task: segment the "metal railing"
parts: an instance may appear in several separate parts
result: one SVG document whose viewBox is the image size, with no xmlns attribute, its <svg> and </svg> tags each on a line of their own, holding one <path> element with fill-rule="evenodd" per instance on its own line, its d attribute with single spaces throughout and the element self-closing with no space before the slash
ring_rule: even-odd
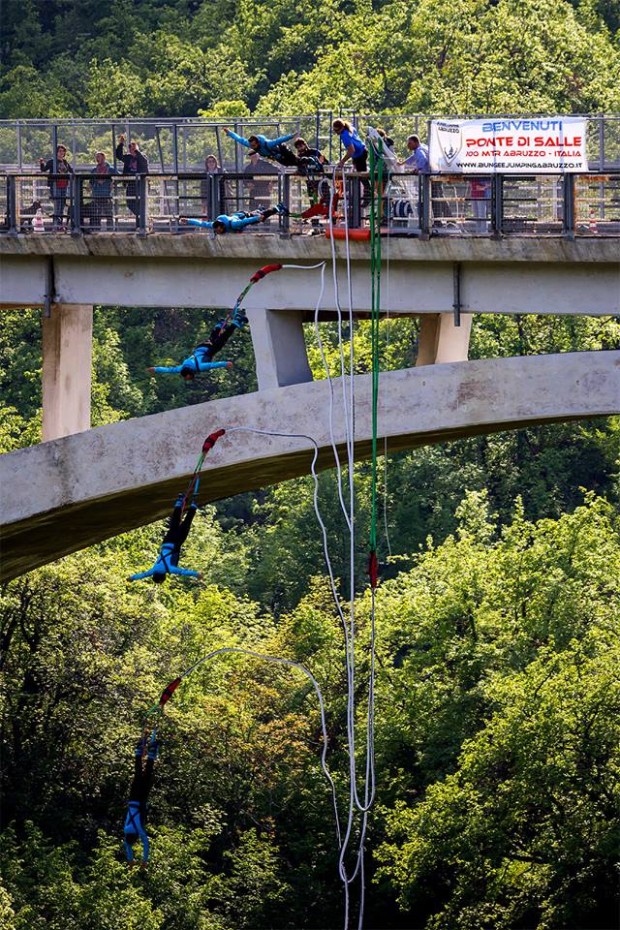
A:
<svg viewBox="0 0 620 930">
<path fill-rule="evenodd" d="M 60 142 L 67 147 L 69 160 L 76 172 L 93 166 L 95 151 L 105 151 L 111 162 L 121 133 L 139 142 L 153 172 L 166 173 L 203 171 L 205 156 L 213 152 L 223 168 L 240 172 L 244 166 L 246 152 L 225 135 L 224 128 L 229 127 L 244 136 L 262 133 L 270 137 L 298 132 L 312 146 L 319 148 L 332 163 L 340 155 L 339 142 L 331 130 L 332 119 L 339 116 L 350 120 L 363 134 L 368 126 L 382 126 L 396 142 L 396 150 L 405 153 L 405 141 L 412 132 L 426 139 L 431 119 L 465 118 L 464 113 L 459 116 L 410 114 L 364 114 L 353 111 L 318 110 L 313 114 L 293 117 L 275 116 L 271 118 L 237 117 L 210 122 L 199 118 L 143 119 L 108 120 L 98 119 L 0 120 L 0 172 L 26 172 L 39 164 L 39 158 L 52 156 Z M 586 149 L 590 170 L 602 173 L 620 171 L 620 115 L 593 114 L 583 116 L 587 123 Z"/>
<path fill-rule="evenodd" d="M 250 228 L 246 234 L 271 231 L 284 235 L 321 232 L 328 224 L 327 215 L 299 216 L 310 207 L 308 180 L 288 171 L 266 174 L 246 172 L 162 173 L 136 177 L 120 176 L 97 176 L 81 173 L 49 176 L 31 173 L 8 174 L 0 186 L 0 234 L 47 234 L 64 230 L 74 235 L 129 232 L 145 235 L 153 233 L 199 234 L 204 231 L 180 223 L 181 217 L 215 218 L 218 214 L 263 209 L 282 201 L 293 214 Z M 394 236 L 483 236 L 620 237 L 620 174 L 515 176 L 498 174 L 485 176 L 418 175 L 401 173 L 386 175 L 381 186 L 381 225 Z M 351 228 L 368 227 L 368 177 L 351 172 L 345 174 L 344 185 L 327 173 L 317 178 L 326 204 L 333 189 L 338 198 L 332 204 L 335 225 L 343 226 L 345 219 Z"/>
</svg>

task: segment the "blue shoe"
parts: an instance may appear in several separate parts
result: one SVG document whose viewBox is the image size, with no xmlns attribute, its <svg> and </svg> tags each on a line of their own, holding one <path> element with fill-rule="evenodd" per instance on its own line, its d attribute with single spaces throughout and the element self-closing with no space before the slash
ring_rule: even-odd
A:
<svg viewBox="0 0 620 930">
<path fill-rule="evenodd" d="M 142 737 L 137 744 L 135 752 L 136 757 L 142 757 L 145 748 L 146 742 L 146 737 Z"/>
<path fill-rule="evenodd" d="M 158 758 L 159 745 L 159 741 L 152 741 L 149 743 L 148 754 L 148 759 L 154 761 Z"/>
<path fill-rule="evenodd" d="M 247 324 L 248 324 L 248 317 L 242 309 L 237 309 L 233 315 L 232 320 L 232 325 L 236 326 L 240 328 Z"/>
<path fill-rule="evenodd" d="M 276 205 L 274 209 L 275 209 L 279 215 L 284 215 L 288 213 L 288 211 L 287 207 L 281 202 L 277 204 Z"/>
</svg>

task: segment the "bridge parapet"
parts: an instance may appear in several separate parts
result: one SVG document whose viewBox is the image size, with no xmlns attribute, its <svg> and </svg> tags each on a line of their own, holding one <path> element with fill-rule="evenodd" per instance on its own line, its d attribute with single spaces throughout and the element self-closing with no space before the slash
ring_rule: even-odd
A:
<svg viewBox="0 0 620 930">
<path fill-rule="evenodd" d="M 0 234 L 34 233 L 45 236 L 57 232 L 60 222 L 75 235 L 96 235 L 134 231 L 143 237 L 151 233 L 196 234 L 179 222 L 182 217 L 213 218 L 221 213 L 265 208 L 281 201 L 294 213 L 268 225 L 281 235 L 326 232 L 327 218 L 301 218 L 308 205 L 307 182 L 291 170 L 276 173 L 152 174 L 134 181 L 129 199 L 124 177 L 109 177 L 109 194 L 100 197 L 92 183 L 92 174 L 76 172 L 64 185 L 61 208 L 53 197 L 53 177 L 8 172 L 0 189 L 0 210 L 4 215 Z M 454 236 L 462 238 L 521 236 L 554 237 L 620 237 L 620 173 L 517 176 L 499 173 L 483 176 L 420 175 L 388 172 L 383 186 L 382 223 L 384 233 L 394 236 Z M 328 183 L 340 194 L 334 208 L 336 226 L 343 226 L 344 212 L 350 229 L 368 228 L 368 208 L 361 199 L 360 175 L 353 171 L 345 174 L 345 191 L 333 177 Z M 325 178 L 334 172 L 327 167 Z"/>
</svg>

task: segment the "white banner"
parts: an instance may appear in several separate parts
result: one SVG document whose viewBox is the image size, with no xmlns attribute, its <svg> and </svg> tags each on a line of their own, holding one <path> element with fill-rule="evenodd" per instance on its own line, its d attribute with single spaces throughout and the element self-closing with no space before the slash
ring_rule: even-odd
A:
<svg viewBox="0 0 620 930">
<path fill-rule="evenodd" d="M 431 171 L 455 174 L 482 173 L 555 173 L 588 171 L 586 152 L 586 120 L 578 117 L 557 117 L 506 118 L 494 117 L 469 120 L 432 120 L 430 129 L 429 154 Z"/>
</svg>

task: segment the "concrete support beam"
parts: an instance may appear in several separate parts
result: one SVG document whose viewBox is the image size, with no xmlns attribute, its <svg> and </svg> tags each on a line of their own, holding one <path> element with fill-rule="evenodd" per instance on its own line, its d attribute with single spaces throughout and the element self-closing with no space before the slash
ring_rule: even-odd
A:
<svg viewBox="0 0 620 930">
<path fill-rule="evenodd" d="M 313 380 L 307 356 L 303 330 L 303 313 L 299 311 L 273 311 L 261 309 L 252 309 L 249 314 L 251 333 L 256 362 L 256 368 L 259 391 L 309 382 Z"/>
<path fill-rule="evenodd" d="M 60 438 L 90 429 L 93 305 L 71 304 L 52 304 L 50 317 L 44 317 L 42 323 L 43 349 L 42 391 L 43 397 L 43 418 L 42 429 L 44 442 Z"/>
<path fill-rule="evenodd" d="M 466 361 L 468 357 L 469 342 L 473 316 L 469 314 L 462 314 L 459 327 L 455 325 L 453 314 L 426 314 L 421 317 L 418 351 L 416 367 L 430 364 Z"/>
<path fill-rule="evenodd" d="M 308 272 L 285 270 L 267 277 L 247 294 L 244 309 L 302 310 L 313 314 L 319 291 L 319 275 L 310 266 L 324 260 L 331 266 L 330 243 L 320 237 L 298 237 L 287 241 L 273 236 L 216 237 L 215 243 L 207 237 L 156 235 L 145 238 L 103 234 L 84 237 L 26 236 L 0 237 L 0 292 L 4 306 L 44 306 L 48 295 L 59 303 L 159 307 L 232 307 L 240 289 L 260 265 L 270 261 L 308 263 Z M 620 315 L 620 251 L 618 238 L 572 242 L 540 239 L 500 241 L 451 237 L 436 241 L 400 240 L 389 241 L 389 268 L 382 279 L 382 310 L 395 314 L 452 313 L 455 303 L 455 266 L 460 266 L 458 305 L 461 313 L 513 313 L 599 315 Z M 368 284 L 368 243 L 351 244 L 351 290 L 353 306 L 358 313 L 370 313 L 371 296 Z M 323 319 L 338 309 L 332 273 L 326 275 L 320 310 Z M 348 288 L 347 263 L 339 250 L 336 270 L 340 295 Z M 64 249 L 45 256 L 28 251 L 43 247 Z M 54 258 L 54 292 L 50 296 L 49 265 Z M 7 251 L 22 248 L 20 254 Z"/>
</svg>

